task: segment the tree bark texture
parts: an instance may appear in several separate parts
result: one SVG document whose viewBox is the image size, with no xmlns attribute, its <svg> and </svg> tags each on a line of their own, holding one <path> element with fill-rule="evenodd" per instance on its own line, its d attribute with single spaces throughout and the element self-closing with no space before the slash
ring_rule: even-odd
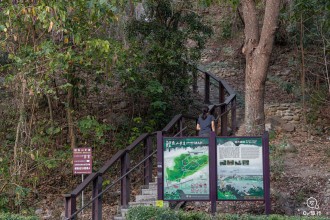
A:
<svg viewBox="0 0 330 220">
<path fill-rule="evenodd" d="M 264 103 L 265 85 L 268 67 L 274 40 L 274 36 L 277 26 L 280 2 L 279 0 L 267 0 L 266 3 L 263 25 L 260 36 L 259 35 L 259 31 L 257 14 L 256 5 L 254 0 L 243 0 L 242 2 L 245 25 L 245 39 L 244 46 L 242 50 L 246 57 L 245 82 L 245 135 L 258 135 L 264 132 L 265 115 L 264 112 Z"/>
<path fill-rule="evenodd" d="M 67 119 L 69 132 L 69 136 L 71 148 L 72 149 L 76 148 L 76 138 L 74 130 L 74 126 L 72 113 L 73 109 L 72 111 L 73 88 L 71 86 L 68 90 L 67 99 L 67 107 L 66 112 L 67 110 Z"/>
</svg>

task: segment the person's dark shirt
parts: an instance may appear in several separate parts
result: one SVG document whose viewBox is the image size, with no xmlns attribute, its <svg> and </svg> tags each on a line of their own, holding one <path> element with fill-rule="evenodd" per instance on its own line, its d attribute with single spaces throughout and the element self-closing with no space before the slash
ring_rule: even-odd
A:
<svg viewBox="0 0 330 220">
<path fill-rule="evenodd" d="M 206 115 L 208 116 L 204 119 L 203 120 L 202 116 L 199 116 L 197 123 L 200 125 L 199 136 L 208 135 L 212 130 L 211 126 L 211 122 L 215 120 L 214 116 L 212 115 Z"/>
</svg>

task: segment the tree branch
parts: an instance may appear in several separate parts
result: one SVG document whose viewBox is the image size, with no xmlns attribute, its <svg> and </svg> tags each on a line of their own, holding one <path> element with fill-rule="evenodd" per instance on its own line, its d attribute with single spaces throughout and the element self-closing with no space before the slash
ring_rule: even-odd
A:
<svg viewBox="0 0 330 220">
<path fill-rule="evenodd" d="M 271 53 L 272 48 L 274 39 L 274 35 L 277 28 L 278 16 L 280 8 L 280 1 L 278 0 L 267 0 L 266 4 L 265 13 L 262 30 L 261 32 L 261 36 L 259 44 L 260 49 L 261 48 L 266 48 L 265 52 L 267 53 L 267 52 Z"/>
<path fill-rule="evenodd" d="M 242 51 L 244 54 L 248 54 L 252 52 L 254 48 L 258 45 L 259 37 L 259 31 L 257 15 L 256 9 L 256 5 L 254 0 L 243 0 L 242 3 L 243 11 L 243 15 L 245 26 L 244 30 L 245 34 L 245 42 Z"/>
</svg>

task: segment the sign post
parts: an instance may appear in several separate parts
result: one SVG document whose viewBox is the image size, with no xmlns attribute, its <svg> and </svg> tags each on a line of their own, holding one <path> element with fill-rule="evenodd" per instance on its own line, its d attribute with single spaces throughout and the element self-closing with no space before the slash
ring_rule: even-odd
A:
<svg viewBox="0 0 330 220">
<path fill-rule="evenodd" d="M 82 176 L 82 183 L 84 180 L 84 174 L 91 174 L 92 172 L 92 149 L 90 148 L 74 148 L 73 151 L 73 173 L 76 174 L 81 174 Z M 81 205 L 83 208 L 84 204 L 84 193 L 82 190 L 82 200 Z"/>
</svg>

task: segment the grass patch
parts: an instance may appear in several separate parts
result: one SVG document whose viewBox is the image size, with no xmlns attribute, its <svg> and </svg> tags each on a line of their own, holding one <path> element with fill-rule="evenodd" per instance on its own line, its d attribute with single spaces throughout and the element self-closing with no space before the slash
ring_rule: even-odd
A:
<svg viewBox="0 0 330 220">
<path fill-rule="evenodd" d="M 7 213 L 0 213 L 0 219 L 3 220 L 38 220 L 39 218 L 35 216 L 23 216 L 15 214 Z"/>
<path fill-rule="evenodd" d="M 213 216 L 209 214 L 200 212 L 193 212 L 181 211 L 183 210 L 177 211 L 171 210 L 167 208 L 163 208 L 148 206 L 139 206 L 141 207 L 136 207 L 129 209 L 127 216 L 127 220 L 176 220 L 228 220 L 308 220 L 325 220 L 329 218 L 322 216 L 313 217 L 295 216 L 271 215 L 268 216 L 264 215 L 258 215 L 260 216 L 246 214 L 242 215 L 232 214 L 217 214 Z"/>
</svg>

